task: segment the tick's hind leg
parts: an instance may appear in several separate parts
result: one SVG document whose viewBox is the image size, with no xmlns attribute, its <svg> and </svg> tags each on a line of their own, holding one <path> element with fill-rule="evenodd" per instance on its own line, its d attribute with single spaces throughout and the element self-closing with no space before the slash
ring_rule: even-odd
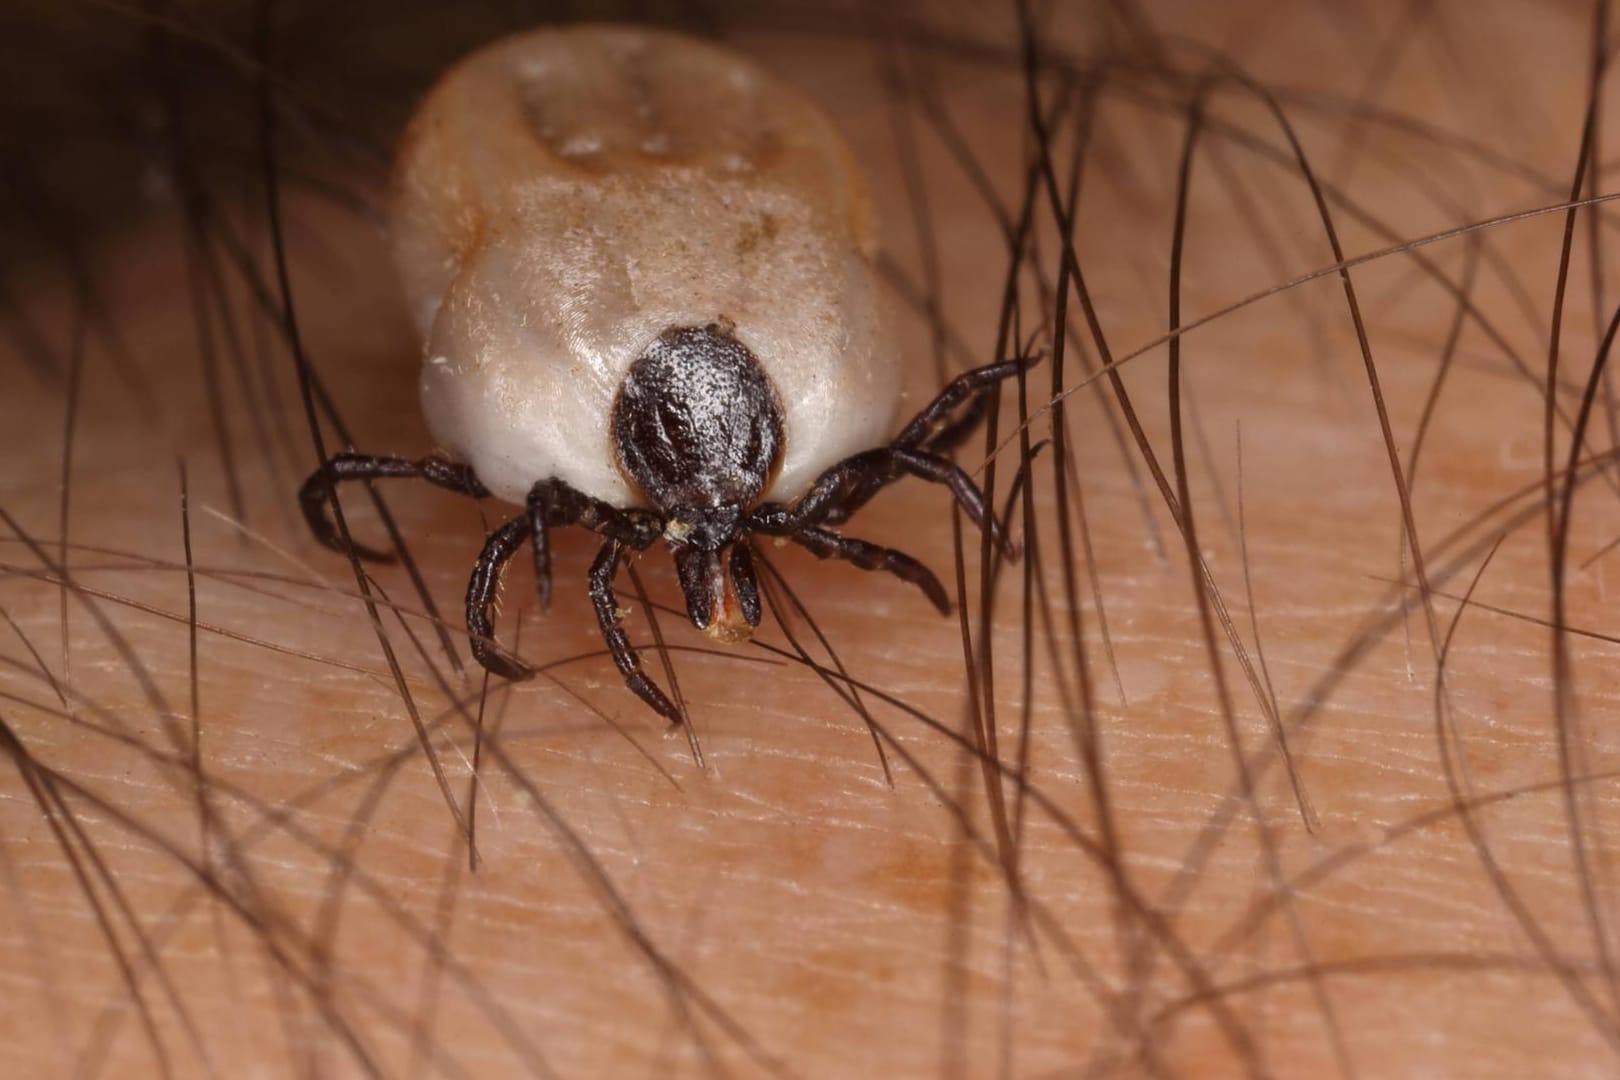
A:
<svg viewBox="0 0 1620 1080">
<path fill-rule="evenodd" d="M 576 524 L 609 537 L 617 551 L 627 547 L 643 550 L 662 533 L 656 517 L 644 511 L 622 511 L 578 492 L 554 478 L 536 484 L 530 493 L 524 513 L 503 524 L 489 536 L 470 577 L 466 600 L 466 617 L 472 651 L 476 660 L 491 673 L 516 681 L 532 677 L 533 669 L 506 653 L 495 640 L 492 616 L 505 566 L 526 541 L 533 540 L 537 589 L 542 609 L 548 608 L 550 595 L 550 527 Z M 640 677 L 658 698 L 651 698 L 629 678 L 631 687 L 663 714 L 677 720 L 680 716 L 644 675 Z M 598 569 L 592 566 L 592 596 L 596 599 Z M 606 593 L 613 608 L 610 572 Z M 614 660 L 630 676 L 617 651 Z M 633 653 L 629 654 L 632 667 L 640 673 Z M 608 644 L 614 649 L 614 639 L 609 635 Z"/>
<path fill-rule="evenodd" d="M 790 535 L 791 539 L 822 559 L 835 558 L 847 561 L 862 569 L 874 571 L 882 570 L 918 587 L 943 615 L 952 610 L 949 595 L 934 573 L 917 560 L 901 552 L 814 526 L 808 526 Z"/>
<path fill-rule="evenodd" d="M 414 460 L 399 457 L 338 453 L 308 477 L 300 489 L 299 500 L 306 522 L 318 542 L 341 553 L 349 551 L 328 512 L 328 502 L 334 498 L 337 482 L 393 478 L 419 478 L 451 491 L 482 499 L 490 494 L 468 466 L 433 457 Z M 352 549 L 357 557 L 374 561 L 390 561 L 393 553 L 379 551 L 355 543 Z"/>
<path fill-rule="evenodd" d="M 504 651 L 495 640 L 492 614 L 497 600 L 502 575 L 506 565 L 531 534 L 531 518 L 525 514 L 512 519 L 491 533 L 476 563 L 469 582 L 466 599 L 466 619 L 471 650 L 475 659 L 489 672 L 508 679 L 521 680 L 531 677 L 533 670 Z"/>
<path fill-rule="evenodd" d="M 620 625 L 623 615 L 619 608 L 613 584 L 625 546 L 619 540 L 609 539 L 602 547 L 590 570 L 590 595 L 604 640 L 616 665 L 624 677 L 626 685 L 651 708 L 676 725 L 683 722 L 682 715 L 658 686 L 644 671 L 639 657 Z"/>
</svg>

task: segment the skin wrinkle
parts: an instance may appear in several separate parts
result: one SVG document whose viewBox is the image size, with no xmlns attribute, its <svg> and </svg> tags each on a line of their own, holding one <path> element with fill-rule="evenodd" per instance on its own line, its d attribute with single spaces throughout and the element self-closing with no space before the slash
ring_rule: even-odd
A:
<svg viewBox="0 0 1620 1080">
<path fill-rule="evenodd" d="M 678 788 L 576 700 L 545 682 L 490 688 L 489 710 L 510 698 L 498 745 L 585 839 L 650 939 L 796 1074 L 939 1075 L 955 1047 L 969 1076 L 995 1073 L 1007 894 L 993 861 L 970 858 L 965 882 L 949 877 L 962 838 L 936 796 L 902 765 L 889 791 L 858 719 L 807 671 L 716 654 L 674 654 L 709 770 L 622 691 L 581 594 L 594 540 L 557 530 L 553 611 L 539 616 L 521 559 L 505 591 L 503 630 L 521 609 L 527 659 L 594 656 L 557 672 L 676 777 Z M 1394 629 L 1365 653 L 1313 721 L 1301 764 L 1322 832 L 1306 835 L 1278 774 L 1262 800 L 1292 875 L 1427 813 L 1437 820 L 1303 885 L 1297 899 L 1360 1076 L 1608 1074 L 1615 1060 L 1513 928 L 1446 803 L 1428 713 L 1433 680 Z M 431 927 L 445 859 L 465 860 L 392 689 L 365 676 L 205 635 L 199 669 L 206 771 L 289 942 L 333 886 L 332 854 L 260 825 L 278 811 L 338 843 L 390 753 L 402 760 L 357 843 L 327 966 L 338 1001 L 394 1075 L 407 1073 L 412 1035 L 363 1006 L 365 984 L 415 1020 L 422 973 L 436 961 L 377 902 L 389 894 Z M 1215 457 L 1190 474 L 1213 570 L 1231 604 L 1242 596 L 1238 548 L 1201 476 L 1233 477 L 1229 432 L 1242 420 L 1249 556 L 1268 665 L 1285 713 L 1320 676 L 1398 572 L 1387 466 L 1350 379 L 1359 364 L 1336 307 L 1305 288 L 1336 374 L 1320 382 L 1297 313 L 1274 301 L 1186 336 L 1186 364 Z M 513 1014 L 559 1075 L 713 1070 L 656 976 L 509 777 L 486 765 L 479 816 L 480 867 L 458 889 L 446 946 Z M 1167 893 L 1188 847 L 1231 783 L 1181 562 L 1156 560 L 1101 416 L 1077 406 L 1076 451 L 1128 705 L 1100 679 L 1098 718 L 1129 872 L 1150 902 Z M 1376 103 L 1478 138 L 1551 176 L 1571 169 L 1582 103 L 1583 19 L 1526 5 L 1441 5 Z M 431 448 L 412 386 L 413 334 L 374 227 L 293 191 L 295 294 L 316 362 L 365 447 L 417 455 Z M 33 944 L 3 936 L 8 1067 L 43 1076 L 69 1070 L 104 1003 L 128 998 L 58 851 L 13 770 L 0 778 L 0 927 L 26 902 Z M 108 643 L 74 613 L 69 716 L 4 700 L 0 719 L 42 760 L 180 843 L 199 831 L 181 760 Z M 182 307 L 183 253 L 163 212 L 95 253 L 100 284 L 189 461 L 197 564 L 288 574 L 281 558 L 199 511 L 226 497 Z M 70 537 L 165 559 L 170 570 L 108 569 L 84 584 L 183 614 L 174 458 L 133 416 L 102 341 L 91 341 L 72 479 Z M 300 1058 L 286 1043 L 332 1020 L 271 987 L 257 933 L 195 901 L 160 951 L 222 1074 L 357 1071 L 338 1049 Z M 955 629 L 909 589 L 796 551 L 769 549 L 855 675 L 957 727 L 964 683 Z M 1163 185 L 1180 117 L 1114 113 L 1085 184 L 1078 243 L 1120 354 L 1163 333 L 1164 192 L 1112 191 L 1110 154 Z M 1453 646 L 1446 682 L 1479 795 L 1552 782 L 1546 628 L 1474 609 Z M 1490 368 L 1454 371 L 1427 441 L 1416 496 L 1420 525 L 1445 532 L 1528 478 L 1512 447 L 1539 444 L 1539 402 L 1477 337 Z M 922 280 L 869 47 L 829 36 L 753 34 L 742 43 L 767 66 L 827 105 L 872 174 L 885 246 L 913 280 Z M 1271 27 L 1243 58 L 1267 82 L 1353 95 L 1398 11 L 1369 8 L 1363 43 L 1315 7 L 1143 6 L 1156 27 L 1231 42 L 1247 18 Z M 1045 937 L 1039 961 L 1011 934 L 1013 1075 L 1075 1075 L 1098 1046 L 1129 1058 L 1130 1041 Z M 1212 971 L 1273 1076 L 1332 1075 L 1321 1017 L 1274 919 Z M 1556 786 L 1478 812 L 1497 856 L 1575 971 L 1592 969 Z M 941 305 L 955 332 L 982 348 L 1005 264 L 1001 234 L 945 152 L 920 140 L 940 250 Z M 1355 268 L 1369 312 L 1399 436 L 1410 438 L 1453 302 L 1389 259 Z M 54 551 L 62 392 L 23 374 L 10 338 L 0 345 L 0 429 L 9 433 L 0 503 Z M 1547 202 L 1482 164 L 1364 123 L 1350 195 L 1417 236 L 1436 223 L 1392 163 L 1468 172 L 1480 216 Z M 1108 978 L 1119 974 L 1109 882 L 1048 819 L 1032 812 L 1020 864 L 1026 886 Z M 314 613 L 198 573 L 199 620 L 380 670 L 376 644 L 351 601 Z M 944 103 L 1008 199 L 1018 190 L 1018 79 L 933 57 Z M 1186 310 L 1198 315 L 1282 277 L 1252 251 L 1213 186 L 1194 189 Z M 477 507 L 414 484 L 385 491 L 449 620 L 481 536 Z M 1251 1074 L 1160 953 L 1142 995 L 1166 1076 Z M 1235 826 L 1174 923 L 1198 958 L 1257 903 L 1253 846 Z M 153 934 L 195 876 L 81 801 L 79 812 Z M 908 480 L 853 518 L 856 534 L 904 546 L 945 577 L 952 564 L 946 495 Z M 457 982 L 447 978 L 425 1029 L 465 1075 L 515 1075 L 526 1063 Z M 1620 531 L 1611 496 L 1592 486 L 1577 503 L 1569 587 L 1572 625 L 1613 632 L 1602 589 L 1606 560 L 1573 570 Z M 1030 781 L 1090 829 L 1082 774 L 1050 694 L 1036 701 Z M 1480 586 L 1477 603 L 1544 618 L 1545 553 L 1530 531 L 1509 537 Z M 1592 774 L 1614 765 L 1604 709 L 1620 692 L 1610 642 L 1571 639 Z M 384 609 L 453 784 L 464 791 L 475 738 Z M 105 603 L 174 704 L 187 701 L 186 626 Z M 288 523 L 294 499 L 247 454 L 248 523 L 337 581 L 342 569 Z M 1543 306 L 1556 258 L 1557 222 L 1486 231 Z M 0 580 L 0 601 L 55 667 L 58 590 L 35 576 Z M 959 759 L 939 733 L 869 700 L 879 724 L 947 780 Z M 154 1076 L 154 1058 L 125 1002 L 101 1075 Z M 997 607 L 998 715 L 1016 717 L 1019 610 Z M 1150 433 L 1162 449 L 1162 352 L 1122 369 Z M 1529 70 L 1533 109 L 1500 123 L 1512 100 L 1469 101 L 1453 63 L 1478 82 Z M 44 274 L 19 293 L 35 322 L 61 337 L 77 300 Z M 908 314 L 901 341 L 912 405 L 932 394 L 927 324 Z M 29 653 L 7 636 L 0 690 L 51 703 Z M 1612 850 L 1613 777 L 1578 788 L 1594 843 Z M 1576 387 L 1591 358 L 1584 296 L 1572 295 L 1563 353 Z M 1329 262 L 1308 217 L 1277 205 L 1304 273 Z M 940 1033 L 942 971 L 960 962 L 966 1022 L 951 1043 Z M 953 889 L 971 893 L 965 951 L 950 959 L 946 910 Z M 667 558 L 639 561 L 658 603 L 680 606 Z M 1034 486 L 1050 575 L 1055 531 L 1046 476 Z M 758 1063 L 711 1029 L 712 1053 L 741 1076 Z M 1474 562 L 1433 594 L 1447 620 Z M 55 967 L 55 992 L 29 981 L 34 947 Z M 1238 718 L 1256 753 L 1267 729 L 1250 701 Z M 418 608 L 395 568 L 373 571 L 403 606 Z M 181 1034 L 167 1044 L 182 1076 L 199 1070 Z M 1324 170 L 1343 125 L 1314 130 Z M 1502 330 L 1533 356 L 1531 330 L 1502 315 Z M 1474 301 L 1495 313 L 1498 290 L 1482 272 Z M 665 617 L 672 644 L 702 645 L 698 634 Z M 131 744 L 95 734 L 86 721 L 122 724 Z M 21 565 L 27 551 L 0 532 L 0 559 Z M 356 492 L 357 537 L 380 536 Z M 1037 691 L 1051 680 L 1044 642 L 1035 649 Z M 1516 959 L 1487 974 L 1460 961 Z M 968 791 L 980 830 L 988 827 L 980 791 Z M 1431 252 L 1455 273 L 1460 246 Z M 477 705 L 478 673 L 454 691 Z M 1271 172 L 1257 193 L 1294 190 Z M 1238 177 L 1253 161 L 1226 145 Z M 1351 256 L 1383 241 L 1345 238 Z M 249 426 L 234 397 L 231 431 Z M 74 565 L 103 559 L 68 547 Z"/>
</svg>

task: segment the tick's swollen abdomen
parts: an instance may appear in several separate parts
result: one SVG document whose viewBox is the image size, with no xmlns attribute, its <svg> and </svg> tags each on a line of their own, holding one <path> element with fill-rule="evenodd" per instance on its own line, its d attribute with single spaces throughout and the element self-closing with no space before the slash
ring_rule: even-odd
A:
<svg viewBox="0 0 1620 1080">
<path fill-rule="evenodd" d="M 631 28 L 589 26 L 535 31 L 497 42 L 459 63 L 433 89 L 411 123 L 399 154 L 393 215 L 397 261 L 425 348 L 421 397 L 434 435 L 496 494 L 519 503 L 534 483 L 553 476 L 617 506 L 639 501 L 615 463 L 608 427 L 613 400 L 632 362 L 667 329 L 728 320 L 772 380 L 785 415 L 784 459 L 768 499 L 795 498 L 824 467 L 886 441 L 899 393 L 899 362 L 872 261 L 873 232 L 863 178 L 844 140 L 815 105 L 738 53 L 681 35 Z"/>
</svg>

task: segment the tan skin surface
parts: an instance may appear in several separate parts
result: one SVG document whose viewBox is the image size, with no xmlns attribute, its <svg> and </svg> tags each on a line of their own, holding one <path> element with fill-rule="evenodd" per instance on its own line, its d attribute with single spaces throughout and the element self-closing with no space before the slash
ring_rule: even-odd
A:
<svg viewBox="0 0 1620 1080">
<path fill-rule="evenodd" d="M 856 680 L 886 741 L 892 788 L 858 715 L 809 669 L 757 647 L 715 651 L 675 614 L 660 619 L 707 765 L 624 689 L 601 649 L 583 587 L 593 539 L 559 531 L 552 611 L 539 615 L 524 554 L 504 590 L 503 639 L 554 676 L 514 687 L 451 668 L 399 566 L 375 568 L 374 588 L 410 613 L 380 620 L 457 812 L 476 834 L 476 873 L 344 559 L 314 546 L 295 519 L 293 488 L 314 460 L 289 357 L 261 325 L 277 397 L 247 396 L 221 354 L 222 394 L 247 527 L 234 525 L 174 220 L 160 215 L 96 254 L 97 282 L 158 415 L 149 422 L 92 322 L 73 430 L 67 534 L 59 523 L 69 379 L 34 378 L 11 351 L 0 410 L 5 460 L 0 702 L 15 768 L 0 773 L 0 1038 L 16 1075 L 454 1075 L 709 1073 L 825 1075 L 1610 1075 L 1620 1054 L 1620 995 L 1596 941 L 1614 952 L 1615 676 L 1607 642 L 1567 635 L 1569 707 L 1555 710 L 1550 562 L 1542 482 L 1547 343 L 1563 216 L 1484 231 L 1476 269 L 1463 239 L 1424 250 L 1489 323 L 1466 322 L 1414 475 L 1411 501 L 1433 605 L 1397 610 L 1415 567 L 1341 281 L 1332 276 L 1218 319 L 1184 338 L 1184 431 L 1200 550 L 1244 654 L 1213 624 L 1216 681 L 1182 537 L 1134 443 L 1122 454 L 1091 387 L 1071 398 L 1071 447 L 1093 555 L 1059 532 L 1051 447 L 1035 469 L 1032 558 L 1004 569 L 993 629 L 998 775 L 973 753 L 960 628 L 903 583 L 766 546 Z M 1317 172 L 1350 200 L 1332 206 L 1347 255 L 1372 252 L 1401 239 L 1563 199 L 1573 173 L 1586 77 L 1586 14 L 1467 6 L 1403 27 L 1400 13 L 1229 11 L 1213 29 L 1154 8 L 1153 26 L 1222 45 L 1287 98 Z M 871 47 L 848 39 L 752 33 L 741 42 L 827 105 L 871 170 L 886 248 L 910 283 L 932 280 L 911 220 L 927 222 L 955 368 L 992 359 L 1008 250 L 990 212 L 919 110 L 885 96 Z M 293 189 L 286 197 L 294 297 L 303 342 L 363 450 L 417 455 L 429 449 L 414 403 L 414 349 L 374 225 Z M 1078 252 L 1112 350 L 1122 358 L 1163 335 L 1184 94 L 1142 78 L 1168 109 L 1105 96 L 1087 171 Z M 1286 156 L 1287 144 L 1250 98 L 1216 95 L 1193 176 L 1182 310 L 1187 321 L 1335 261 L 1304 186 L 1229 136 L 1235 124 Z M 1458 302 L 1410 259 L 1383 258 L 1353 272 L 1396 444 L 1407 467 Z M 1026 114 L 1018 73 L 913 47 L 903 70 L 945 110 L 1012 214 L 1021 200 Z M 384 491 L 462 660 L 460 593 L 483 532 L 473 503 L 410 483 Z M 1563 621 L 1581 631 L 1612 632 L 1603 546 L 1620 533 L 1612 477 L 1576 489 Z M 955 555 L 945 493 L 906 481 L 857 516 L 850 533 L 904 547 L 952 581 Z M 1584 253 L 1571 274 L 1555 442 L 1560 472 L 1600 327 Z M 1123 364 L 1124 383 L 1171 489 L 1176 485 L 1163 346 Z M 1345 113 L 1371 81 L 1378 106 L 1483 141 L 1496 164 Z M 43 272 L 21 299 L 70 368 L 74 294 Z M 1021 334 L 1037 331 L 1058 273 L 1057 235 L 1043 210 L 1034 270 L 1022 282 Z M 927 322 L 905 316 L 911 409 L 937 388 Z M 1062 563 L 1068 556 L 1080 597 L 1087 685 L 1077 682 Z M 634 564 L 662 605 L 677 598 L 668 555 L 656 548 Z M 384 535 L 360 491 L 344 500 L 357 535 Z M 1273 698 L 1298 768 L 1299 797 L 1275 751 Z M 906 138 L 919 145 L 926 202 L 904 186 Z M 644 606 L 621 578 L 632 638 L 648 641 Z M 969 28 L 974 40 L 1013 41 L 1008 14 Z M 1076 749 L 1094 718 L 1103 784 Z M 195 668 L 183 528 L 188 520 L 195 587 Z M 1070 332 L 1096 357 L 1079 301 L 1070 296 Z M 1600 456 L 1613 444 L 1601 407 L 1586 442 Z M 1051 357 L 1030 376 L 1030 400 L 1050 397 Z M 1030 645 L 1022 638 L 1024 568 L 1033 569 Z M 1501 534 L 1469 611 L 1456 604 Z M 1079 19 L 1047 43 L 1099 41 Z M 1236 733 L 1255 793 L 1245 798 L 1231 746 Z M 1132 57 L 1205 71 L 1197 54 Z M 1000 502 L 1017 459 L 1015 439 L 995 477 Z M 977 539 L 969 533 L 966 573 L 977 598 Z M 770 617 L 758 640 L 780 650 L 787 640 Z M 181 516 L 179 456 L 188 467 L 189 517 Z M 1091 362 L 1067 351 L 1065 384 Z M 263 454 L 254 418 L 282 443 Z M 1528 314 L 1500 275 L 1516 271 Z"/>
</svg>

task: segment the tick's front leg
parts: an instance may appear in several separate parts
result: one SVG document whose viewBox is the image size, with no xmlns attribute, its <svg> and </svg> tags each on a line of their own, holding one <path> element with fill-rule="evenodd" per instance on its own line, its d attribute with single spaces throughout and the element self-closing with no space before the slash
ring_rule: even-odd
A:
<svg viewBox="0 0 1620 1080">
<path fill-rule="evenodd" d="M 822 559 L 840 559 L 868 571 L 884 571 L 919 588 L 942 614 L 949 614 L 952 603 L 944 587 L 933 572 L 920 562 L 902 552 L 815 526 L 806 526 L 788 537 Z"/>
<path fill-rule="evenodd" d="M 1034 365 L 1039 355 L 1030 358 L 1004 361 L 971 370 L 956 377 L 926 406 L 912 419 L 890 445 L 897 449 L 920 449 L 933 454 L 947 453 L 958 445 L 983 421 L 989 402 L 988 392 L 999 383 Z M 964 403 L 969 403 L 969 410 L 953 422 L 949 422 L 949 414 Z"/>
<path fill-rule="evenodd" d="M 663 524 L 654 513 L 637 509 L 623 510 L 585 495 L 559 479 L 551 478 L 539 482 L 529 492 L 526 507 L 531 526 L 537 591 L 542 610 L 549 610 L 551 590 L 549 527 L 577 525 L 635 550 L 646 550 L 662 532 Z"/>
<path fill-rule="evenodd" d="M 809 527 L 846 520 L 854 508 L 866 502 L 876 490 L 907 474 L 948 486 L 956 500 L 975 525 L 989 530 L 994 541 L 1010 558 L 1017 554 L 1017 548 L 986 509 L 983 494 L 969 475 L 947 459 L 931 454 L 904 449 L 882 448 L 855 455 L 825 471 L 795 505 L 765 504 L 748 515 L 750 529 L 772 535 L 791 537 Z"/>
<path fill-rule="evenodd" d="M 532 678 L 533 670 L 504 651 L 495 639 L 492 613 L 495 605 L 504 568 L 532 531 L 531 519 L 527 513 L 507 522 L 490 534 L 471 575 L 466 598 L 466 619 L 472 655 L 485 669 L 498 676 L 517 681 Z"/>
<path fill-rule="evenodd" d="M 419 459 L 348 453 L 335 454 L 306 479 L 299 492 L 300 505 L 308 526 L 318 542 L 341 553 L 349 552 L 328 511 L 329 504 L 336 496 L 336 485 L 340 482 L 401 478 L 420 479 L 451 491 L 481 499 L 490 494 L 469 466 L 434 457 Z M 354 544 L 352 550 L 357 557 L 373 561 L 392 561 L 393 554 Z"/>
<path fill-rule="evenodd" d="M 644 671 L 639 657 L 620 625 L 622 619 L 613 584 L 625 547 L 617 540 L 609 539 L 602 547 L 590 570 L 590 594 L 602 634 L 614 661 L 624 678 L 626 685 L 654 710 L 674 724 L 683 723 L 682 714 Z"/>
<path fill-rule="evenodd" d="M 910 451 L 938 457 L 948 454 L 968 438 L 983 422 L 992 400 L 990 391 L 1002 381 L 1032 366 L 1039 358 L 1039 354 L 1026 358 L 1000 362 L 968 371 L 956 377 L 908 423 L 889 445 L 890 451 Z M 856 511 L 886 486 L 905 474 L 899 467 L 870 472 L 849 485 L 836 506 L 818 519 L 816 523 L 836 525 L 848 520 Z M 964 405 L 968 406 L 953 418 L 951 414 Z"/>
</svg>

